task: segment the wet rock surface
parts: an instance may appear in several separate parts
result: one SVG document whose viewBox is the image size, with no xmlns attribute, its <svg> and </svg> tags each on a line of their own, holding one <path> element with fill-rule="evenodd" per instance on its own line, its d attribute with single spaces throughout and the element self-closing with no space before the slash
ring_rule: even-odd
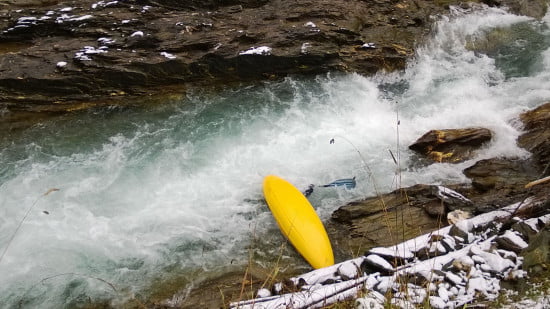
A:
<svg viewBox="0 0 550 309">
<path fill-rule="evenodd" d="M 409 146 L 409 149 L 413 150 L 425 156 L 431 160 L 437 162 L 441 162 L 458 163 L 472 158 L 478 148 L 491 140 L 493 134 L 490 130 L 483 128 L 468 128 L 464 129 L 457 129 L 435 130 L 430 131 L 418 139 L 416 142 Z"/>
<path fill-rule="evenodd" d="M 417 6 L 389 1 L 370 3 L 358 1 L 155 1 L 15 1 L 0 7 L 0 99 L 3 108 L 12 111 L 57 111 L 70 108 L 74 103 L 109 99 L 108 103 L 124 97 L 156 93 L 166 86 L 207 85 L 278 78 L 292 74 L 314 74 L 332 71 L 351 71 L 369 74 L 384 69 L 390 70 L 403 68 L 407 57 L 411 55 L 416 38 L 424 32 L 431 15 L 445 12 L 444 8 L 426 3 Z"/>
<path fill-rule="evenodd" d="M 172 92 L 181 92 L 192 86 L 208 87 L 238 82 L 251 82 L 293 75 L 316 74 L 332 71 L 353 72 L 367 74 L 404 68 L 407 58 L 413 54 L 415 46 L 430 29 L 433 19 L 448 12 L 448 6 L 459 1 L 432 2 L 428 1 L 342 1 L 235 0 L 231 1 L 121 0 L 116 1 L 10 0 L 0 4 L 0 115 L 3 125 L 12 128 L 34 117 L 38 113 L 43 116 L 107 104 L 125 104 L 143 97 Z M 496 1 L 490 5 L 506 5 Z"/>
<path fill-rule="evenodd" d="M 391 193 L 354 203 L 341 207 L 332 214 L 332 222 L 338 226 L 336 229 L 345 229 L 349 231 L 349 237 L 354 240 L 349 242 L 352 246 L 351 251 L 356 252 L 361 248 L 365 249 L 377 246 L 388 246 L 396 243 L 400 240 L 410 239 L 445 225 L 446 204 L 433 192 L 437 190 L 437 186 L 420 185 L 398 190 Z M 414 221 L 409 220 L 414 217 Z"/>
</svg>

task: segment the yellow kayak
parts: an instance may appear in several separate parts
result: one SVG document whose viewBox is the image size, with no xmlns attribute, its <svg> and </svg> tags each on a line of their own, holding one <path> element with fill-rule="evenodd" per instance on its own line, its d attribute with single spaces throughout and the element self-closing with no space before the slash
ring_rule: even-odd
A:
<svg viewBox="0 0 550 309">
<path fill-rule="evenodd" d="M 295 187 L 287 181 L 279 177 L 273 175 L 265 176 L 263 184 L 263 191 L 268 205 L 279 227 L 283 234 L 312 267 L 316 269 L 326 267 L 334 264 L 334 259 L 331 244 L 325 229 L 321 221 L 313 208 L 305 196 Z"/>
</svg>

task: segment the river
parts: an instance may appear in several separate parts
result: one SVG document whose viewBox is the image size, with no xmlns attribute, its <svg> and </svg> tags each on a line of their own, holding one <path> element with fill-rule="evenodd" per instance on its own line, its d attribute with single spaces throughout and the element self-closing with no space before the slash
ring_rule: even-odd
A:
<svg viewBox="0 0 550 309">
<path fill-rule="evenodd" d="M 516 119 L 518 114 L 550 100 L 550 15 L 539 21 L 493 8 L 472 10 L 453 9 L 453 14 L 435 23 L 433 37 L 420 47 L 403 72 L 383 73 L 368 77 L 355 74 L 330 74 L 314 77 L 290 77 L 278 81 L 225 89 L 216 93 L 196 90 L 160 103 L 98 108 L 57 117 L 24 130 L 0 135 L 0 308 L 71 308 L 92 301 L 105 301 L 114 306 L 132 297 L 147 297 L 147 291 L 155 282 L 170 280 L 177 274 L 186 278 L 180 289 L 192 287 L 210 274 L 245 268 L 252 248 L 257 263 L 266 264 L 279 258 L 282 238 L 262 197 L 261 185 L 264 175 L 277 174 L 304 190 L 310 184 L 321 185 L 340 178 L 357 177 L 357 187 L 352 190 L 316 187 L 310 200 L 322 218 L 327 220 L 334 210 L 348 202 L 404 186 L 420 183 L 451 183 L 467 181 L 461 170 L 473 163 L 414 166 L 415 157 L 406 147 L 429 130 L 478 126 L 489 128 L 495 133 L 494 139 L 478 153 L 476 159 L 500 156 L 528 156 L 527 152 L 517 147 L 515 141 L 521 130 Z M 305 262 L 291 255 L 287 261 L 307 270 Z M 395 165 L 390 150 L 399 162 Z"/>
</svg>

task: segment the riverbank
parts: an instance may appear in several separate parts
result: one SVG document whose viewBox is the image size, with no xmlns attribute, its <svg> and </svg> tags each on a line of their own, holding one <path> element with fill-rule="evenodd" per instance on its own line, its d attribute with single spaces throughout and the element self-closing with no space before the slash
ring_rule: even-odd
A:
<svg viewBox="0 0 550 309">
<path fill-rule="evenodd" d="M 459 1 L 377 1 L 372 3 L 361 1 L 281 1 L 249 0 L 226 2 L 134 1 L 95 1 L 30 0 L 4 2 L 0 8 L 0 114 L 3 131 L 27 126 L 47 117 L 98 106 L 121 105 L 142 101 L 143 97 L 154 98 L 170 92 L 180 94 L 188 89 L 271 80 L 291 75 L 314 75 L 333 71 L 352 72 L 369 75 L 382 71 L 402 70 L 425 36 L 429 34 L 434 20 L 449 13 L 449 6 Z M 491 5 L 507 5 L 520 14 L 542 17 L 546 11 L 545 0 L 522 3 L 489 1 Z"/>
</svg>

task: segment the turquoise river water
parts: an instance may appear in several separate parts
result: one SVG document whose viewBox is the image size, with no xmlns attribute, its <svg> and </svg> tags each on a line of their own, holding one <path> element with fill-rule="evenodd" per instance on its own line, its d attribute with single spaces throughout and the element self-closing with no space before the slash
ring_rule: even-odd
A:
<svg viewBox="0 0 550 309">
<path fill-rule="evenodd" d="M 259 263 L 273 255 L 282 241 L 274 221 L 262 199 L 261 185 L 264 175 L 278 174 L 304 190 L 309 184 L 324 184 L 336 179 L 356 176 L 358 185 L 354 190 L 317 188 L 310 199 L 322 218 L 327 219 L 336 208 L 348 202 L 374 194 L 374 183 L 381 192 L 418 183 L 448 183 L 467 181 L 461 171 L 474 161 L 411 168 L 412 154 L 406 147 L 428 130 L 482 126 L 495 132 L 494 140 L 479 152 L 476 159 L 500 156 L 528 156 L 514 143 L 521 130 L 516 118 L 519 113 L 550 101 L 550 16 L 538 21 L 497 9 L 482 8 L 475 10 L 455 10 L 452 16 L 437 22 L 433 37 L 419 49 L 405 71 L 368 77 L 352 74 L 332 74 L 308 78 L 292 78 L 223 90 L 215 94 L 196 91 L 179 99 L 138 107 L 101 108 L 55 118 L 10 135 L 0 135 L 0 297 L 1 308 L 69 308 L 90 300 L 109 301 L 113 306 L 135 295 L 144 295 L 153 282 L 169 278 L 175 272 L 188 273 L 190 287 L 203 276 L 228 268 L 246 266 L 251 242 L 260 239 L 257 249 Z M 399 182 L 396 176 L 397 168 L 388 150 L 400 158 Z M 373 172 L 370 178 L 366 166 Z"/>
</svg>

